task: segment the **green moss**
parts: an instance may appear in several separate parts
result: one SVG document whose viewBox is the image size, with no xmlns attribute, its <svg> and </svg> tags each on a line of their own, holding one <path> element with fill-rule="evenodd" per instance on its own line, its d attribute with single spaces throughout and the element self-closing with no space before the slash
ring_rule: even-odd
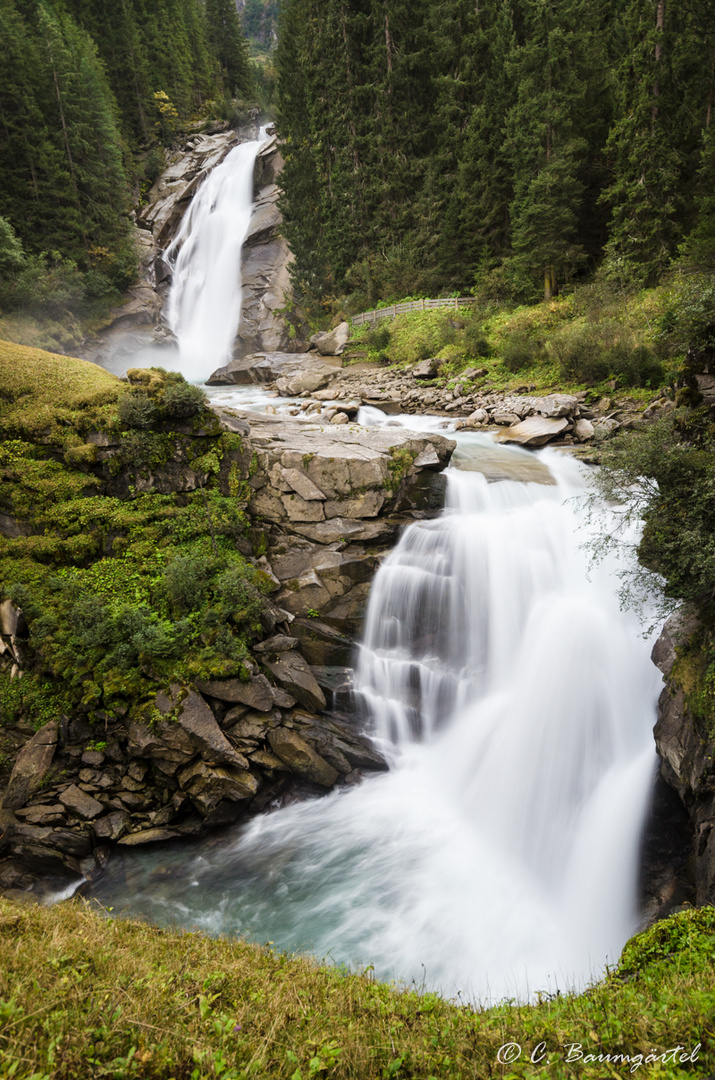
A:
<svg viewBox="0 0 715 1080">
<path fill-rule="evenodd" d="M 122 385 L 119 379 L 97 366 L 88 362 L 10 343 L 0 341 L 0 437 L 38 440 L 48 445 L 64 446 L 69 433 L 85 433 L 97 427 L 106 427 L 110 425 Z"/>
<path fill-rule="evenodd" d="M 390 450 L 390 459 L 387 464 L 389 476 L 385 483 L 386 490 L 394 493 L 408 474 L 413 465 L 416 455 L 413 451 L 403 447 L 392 447 Z"/>
</svg>

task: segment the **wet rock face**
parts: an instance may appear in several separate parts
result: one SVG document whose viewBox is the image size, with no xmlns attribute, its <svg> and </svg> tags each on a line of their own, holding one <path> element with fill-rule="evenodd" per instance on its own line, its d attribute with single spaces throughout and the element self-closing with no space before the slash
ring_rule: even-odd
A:
<svg viewBox="0 0 715 1080">
<path fill-rule="evenodd" d="M 691 862 L 696 903 L 701 904 L 715 903 L 715 750 L 711 734 L 702 721 L 694 717 L 689 709 L 678 661 L 698 630 L 698 621 L 692 609 L 685 605 L 667 620 L 653 651 L 653 660 L 664 674 L 665 685 L 658 702 L 658 717 L 654 731 L 656 746 L 661 762 L 661 777 L 677 794 L 688 815 L 692 837 Z"/>
</svg>

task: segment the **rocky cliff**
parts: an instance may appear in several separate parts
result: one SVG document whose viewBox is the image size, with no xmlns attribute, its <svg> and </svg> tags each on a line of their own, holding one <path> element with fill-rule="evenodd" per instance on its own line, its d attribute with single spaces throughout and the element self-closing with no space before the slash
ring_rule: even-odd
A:
<svg viewBox="0 0 715 1080">
<path fill-rule="evenodd" d="M 699 905 L 715 903 L 715 735 L 711 711 L 702 705 L 702 678 L 706 657 L 703 631 L 693 610 L 685 605 L 667 620 L 653 651 L 653 660 L 664 675 L 665 684 L 658 702 L 658 717 L 654 732 L 660 763 L 661 777 L 678 796 L 688 816 L 688 848 L 679 868 L 677 864 L 669 887 L 676 899 L 693 899 Z"/>
</svg>

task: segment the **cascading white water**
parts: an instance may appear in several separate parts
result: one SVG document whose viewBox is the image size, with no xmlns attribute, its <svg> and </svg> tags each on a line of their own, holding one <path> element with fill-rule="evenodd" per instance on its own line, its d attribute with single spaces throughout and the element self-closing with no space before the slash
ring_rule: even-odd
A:
<svg viewBox="0 0 715 1080">
<path fill-rule="evenodd" d="M 488 485 L 480 473 L 448 469 L 448 506 L 439 519 L 411 525 L 375 577 L 356 682 L 367 716 L 394 763 L 390 773 L 366 779 L 360 786 L 263 816 L 187 859 L 186 851 L 130 855 L 116 878 L 110 873 L 96 891 L 101 900 L 157 920 L 173 920 L 218 933 L 235 933 L 351 963 L 374 964 L 378 974 L 485 1001 L 582 984 L 600 973 L 634 929 L 637 848 L 655 761 L 651 732 L 658 678 L 635 620 L 618 610 L 611 567 L 601 567 L 589 582 L 583 544 L 585 480 L 576 464 L 548 450 L 540 455 L 559 481 L 555 486 L 507 481 Z M 519 466 L 524 452 L 504 450 Z"/>
<path fill-rule="evenodd" d="M 177 340 L 179 351 L 176 367 L 188 381 L 202 382 L 217 367 L 229 362 L 241 315 L 241 251 L 250 223 L 253 201 L 253 179 L 255 159 L 265 139 L 265 130 L 261 129 L 258 140 L 244 143 L 234 148 L 220 165 L 213 169 L 196 194 L 182 220 L 178 234 L 166 251 L 165 257 L 172 269 L 172 283 L 167 303 L 167 321 Z"/>
</svg>

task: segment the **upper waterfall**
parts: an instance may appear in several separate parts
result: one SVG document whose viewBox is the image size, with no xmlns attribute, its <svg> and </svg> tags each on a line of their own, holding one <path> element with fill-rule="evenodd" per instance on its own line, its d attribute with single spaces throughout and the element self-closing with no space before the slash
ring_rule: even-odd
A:
<svg viewBox="0 0 715 1080">
<path fill-rule="evenodd" d="M 166 260 L 172 268 L 172 284 L 167 303 L 167 321 L 177 340 L 179 351 L 178 368 L 188 381 L 202 382 L 213 369 L 229 361 L 240 322 L 242 301 L 241 253 L 252 215 L 255 159 L 266 138 L 263 127 L 257 140 L 243 143 L 233 149 L 222 163 L 213 170 L 198 191 L 182 220 L 179 231 L 166 252 Z"/>
</svg>

